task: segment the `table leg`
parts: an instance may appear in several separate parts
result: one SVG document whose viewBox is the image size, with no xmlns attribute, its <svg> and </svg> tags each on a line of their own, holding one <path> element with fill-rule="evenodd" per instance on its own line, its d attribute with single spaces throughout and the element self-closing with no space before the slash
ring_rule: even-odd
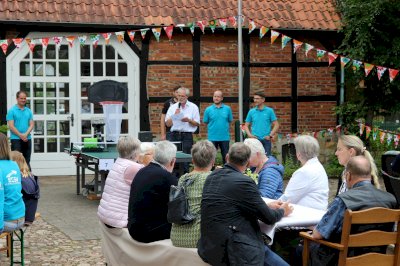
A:
<svg viewBox="0 0 400 266">
<path fill-rule="evenodd" d="M 79 159 L 77 156 L 76 161 L 76 192 L 78 196 L 80 193 L 80 172 Z"/>
<path fill-rule="evenodd" d="M 94 173 L 95 171 L 94 188 L 94 192 L 97 196 L 98 192 L 99 176 L 99 173 L 98 164 L 95 164 L 95 169 Z"/>
</svg>

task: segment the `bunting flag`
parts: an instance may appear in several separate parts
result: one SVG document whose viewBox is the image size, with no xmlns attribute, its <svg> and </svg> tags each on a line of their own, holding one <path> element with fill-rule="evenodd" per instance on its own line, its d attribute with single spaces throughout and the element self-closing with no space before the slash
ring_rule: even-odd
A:
<svg viewBox="0 0 400 266">
<path fill-rule="evenodd" d="M 102 33 L 102 35 L 105 40 L 106 45 L 108 45 L 111 37 L 112 33 Z"/>
<path fill-rule="evenodd" d="M 173 39 L 172 38 L 174 26 L 172 25 L 168 26 L 167 26 L 163 28 L 169 40 Z"/>
<path fill-rule="evenodd" d="M 385 137 L 386 133 L 384 131 L 380 131 L 379 134 L 381 144 L 383 144 Z"/>
<path fill-rule="evenodd" d="M 287 135 L 286 133 L 286 138 L 288 143 L 289 143 L 292 137 L 292 134 L 288 133 Z"/>
<path fill-rule="evenodd" d="M 338 56 L 338 55 L 331 52 L 328 52 L 328 57 L 329 61 L 328 65 L 330 66 L 332 62 L 334 62 Z"/>
<path fill-rule="evenodd" d="M 259 34 L 259 38 L 262 39 L 269 30 L 270 29 L 264 26 L 261 26 Z"/>
<path fill-rule="evenodd" d="M 33 52 L 34 48 L 36 44 L 36 41 L 34 40 L 29 39 L 31 38 L 25 38 L 25 40 L 28 45 L 31 52 Z"/>
<path fill-rule="evenodd" d="M 192 34 L 193 35 L 194 35 L 195 25 L 195 23 L 191 22 L 186 25 L 189 27 L 189 28 Z"/>
<path fill-rule="evenodd" d="M 386 134 L 387 138 L 387 145 L 390 145 L 393 137 L 394 136 L 390 133 L 388 133 Z"/>
<path fill-rule="evenodd" d="M 40 41 L 44 49 L 46 50 L 48 46 L 49 42 L 49 38 L 45 37 L 47 38 L 44 38 L 40 39 Z"/>
<path fill-rule="evenodd" d="M 208 22 L 210 28 L 212 32 L 213 34 L 217 25 L 217 20 L 212 20 Z"/>
<path fill-rule="evenodd" d="M 219 21 L 219 23 L 223 30 L 225 31 L 225 30 L 227 26 L 227 19 L 225 18 L 220 18 Z"/>
<path fill-rule="evenodd" d="M 97 48 L 98 43 L 100 39 L 100 35 L 98 34 L 90 34 L 90 41 L 91 41 L 93 46 L 95 47 L 93 48 Z"/>
<path fill-rule="evenodd" d="M 336 128 L 337 133 L 340 134 L 341 132 L 341 125 L 337 125 Z"/>
<path fill-rule="evenodd" d="M 282 33 L 281 44 L 283 50 L 287 44 L 291 39 L 292 38 L 287 36 L 283 34 Z"/>
<path fill-rule="evenodd" d="M 378 132 L 377 128 L 373 128 L 372 134 L 373 132 L 372 137 L 373 135 L 373 140 L 376 140 Z"/>
<path fill-rule="evenodd" d="M 22 38 L 16 38 L 12 39 L 12 40 L 16 48 L 19 49 L 21 46 L 24 39 Z"/>
<path fill-rule="evenodd" d="M 146 29 L 142 29 L 140 30 L 142 38 L 143 39 L 145 39 L 147 32 L 149 29 L 150 28 L 144 28 Z"/>
<path fill-rule="evenodd" d="M 399 70 L 393 69 L 389 69 L 389 74 L 390 82 L 391 82 L 395 79 L 399 72 Z"/>
<path fill-rule="evenodd" d="M 186 26 L 183 24 L 177 24 L 179 25 L 175 25 L 180 28 L 181 32 L 183 32 L 183 28 Z"/>
<path fill-rule="evenodd" d="M 325 55 L 326 51 L 321 49 L 317 49 L 317 57 L 318 61 L 321 61 L 323 56 Z"/>
<path fill-rule="evenodd" d="M 361 123 L 359 123 L 360 133 L 359 131 L 360 135 L 361 137 L 363 134 L 363 130 L 364 132 L 365 125 Z"/>
<path fill-rule="evenodd" d="M 8 47 L 8 40 L 6 39 L 2 40 L 0 40 L 0 45 L 2 49 L 4 54 L 6 55 Z"/>
<path fill-rule="evenodd" d="M 394 141 L 395 147 L 397 150 L 397 148 L 399 141 L 399 135 L 394 135 Z"/>
<path fill-rule="evenodd" d="M 328 135 L 331 136 L 333 135 L 333 128 L 328 128 Z"/>
<path fill-rule="evenodd" d="M 374 68 L 374 65 L 373 64 L 365 63 L 364 64 L 365 76 L 367 77 L 370 73 L 373 68 Z"/>
<path fill-rule="evenodd" d="M 229 22 L 233 28 L 234 27 L 236 30 L 237 26 L 237 18 L 236 16 L 232 16 L 230 17 L 229 18 Z"/>
<path fill-rule="evenodd" d="M 53 37 L 52 39 L 53 41 L 56 45 L 57 50 L 59 50 L 63 39 L 63 37 Z"/>
<path fill-rule="evenodd" d="M 255 28 L 256 30 L 256 25 L 254 21 L 250 19 L 249 22 L 249 27 L 248 25 L 249 31 L 248 33 L 250 34 L 253 30 L 254 31 Z"/>
<path fill-rule="evenodd" d="M 303 42 L 293 39 L 294 49 L 294 51 L 292 52 L 296 53 L 298 49 L 302 46 Z"/>
<path fill-rule="evenodd" d="M 386 67 L 378 66 L 377 67 L 377 72 L 378 80 L 380 80 L 382 76 L 383 76 L 387 69 Z"/>
<path fill-rule="evenodd" d="M 134 41 L 135 35 L 136 32 L 132 30 L 128 30 L 127 33 L 132 43 Z M 143 38 L 143 35 L 142 36 Z"/>
<path fill-rule="evenodd" d="M 153 35 L 154 35 L 157 41 L 158 43 L 161 35 L 161 28 L 152 28 Z"/>
<path fill-rule="evenodd" d="M 362 62 L 357 60 L 353 60 L 352 67 L 354 72 L 359 71 L 362 64 Z"/>
<path fill-rule="evenodd" d="M 366 128 L 366 139 L 368 139 L 370 135 L 371 131 L 371 127 L 369 126 L 364 127 Z"/>
<path fill-rule="evenodd" d="M 351 59 L 346 57 L 341 56 L 340 58 L 341 62 L 341 66 L 344 67 L 351 61 Z"/>
<path fill-rule="evenodd" d="M 124 31 L 118 31 L 120 32 L 115 32 L 115 36 L 116 34 L 117 40 L 121 43 L 122 43 L 124 39 Z M 131 41 L 133 41 L 132 39 Z"/>
<path fill-rule="evenodd" d="M 308 56 L 308 52 L 312 50 L 314 47 L 314 46 L 307 43 L 305 43 L 304 50 L 305 48 L 305 52 L 306 58 Z"/>
<path fill-rule="evenodd" d="M 271 44 L 273 44 L 278 37 L 279 37 L 280 33 L 276 31 L 272 30 L 271 31 Z"/>
<path fill-rule="evenodd" d="M 66 39 L 72 49 L 73 46 L 73 43 L 76 37 L 74 36 L 67 36 Z"/>
<path fill-rule="evenodd" d="M 203 34 L 206 32 L 204 31 L 206 26 L 206 22 L 202 21 L 197 21 L 197 25 L 201 30 Z"/>
<path fill-rule="evenodd" d="M 84 35 L 82 36 L 78 36 L 78 38 L 79 42 L 82 47 L 85 45 L 87 37 L 88 36 Z"/>
</svg>

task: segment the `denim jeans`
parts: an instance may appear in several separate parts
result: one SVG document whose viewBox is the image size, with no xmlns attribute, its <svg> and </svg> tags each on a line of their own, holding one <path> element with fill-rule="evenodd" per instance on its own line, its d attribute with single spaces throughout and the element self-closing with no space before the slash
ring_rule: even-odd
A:
<svg viewBox="0 0 400 266">
<path fill-rule="evenodd" d="M 270 140 L 263 139 L 259 139 L 261 143 L 262 143 L 266 153 L 268 156 L 273 154 L 271 152 L 272 147 L 271 142 Z"/>
<path fill-rule="evenodd" d="M 19 139 L 11 139 L 11 150 L 14 151 L 18 151 L 22 153 L 29 167 L 30 167 L 30 162 L 32 147 L 31 143 L 31 139 L 30 139 L 26 142 L 23 141 Z"/>
<path fill-rule="evenodd" d="M 181 141 L 182 143 L 182 150 L 184 153 L 191 154 L 191 149 L 193 145 L 193 133 L 187 132 L 171 132 L 171 140 L 174 141 Z M 189 171 L 189 163 L 183 163 L 184 169 L 184 173 L 188 173 Z"/>
<path fill-rule="evenodd" d="M 265 246 L 265 253 L 264 266 L 289 266 L 289 264 L 278 255 L 271 250 L 268 246 Z"/>
<path fill-rule="evenodd" d="M 4 227 L 3 231 L 7 232 L 11 232 L 21 228 L 24 225 L 25 221 L 25 217 L 22 217 L 15 221 L 4 221 Z"/>
<path fill-rule="evenodd" d="M 226 163 L 225 159 L 229 149 L 229 142 L 231 141 L 212 141 L 212 142 L 217 150 L 218 150 L 218 146 L 221 150 L 221 152 L 223 163 L 224 164 Z"/>
</svg>

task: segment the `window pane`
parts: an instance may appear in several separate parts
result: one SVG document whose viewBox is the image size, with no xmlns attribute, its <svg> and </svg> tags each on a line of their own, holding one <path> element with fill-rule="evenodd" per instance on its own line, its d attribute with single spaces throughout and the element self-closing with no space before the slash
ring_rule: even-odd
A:
<svg viewBox="0 0 400 266">
<path fill-rule="evenodd" d="M 55 138 L 48 138 L 47 141 L 47 152 L 57 152 L 57 139 Z"/>
<path fill-rule="evenodd" d="M 90 62 L 81 62 L 81 76 L 90 76 Z"/>
<path fill-rule="evenodd" d="M 89 120 L 82 120 L 82 129 L 81 134 L 91 134 L 91 121 Z"/>
<path fill-rule="evenodd" d="M 33 52 L 33 58 L 36 59 L 43 59 L 43 49 L 41 44 L 38 44 L 34 47 Z"/>
<path fill-rule="evenodd" d="M 46 96 L 49 97 L 56 97 L 56 84 L 52 82 L 48 82 L 47 84 L 46 82 Z"/>
<path fill-rule="evenodd" d="M 115 51 L 113 46 L 109 45 L 107 46 L 106 47 L 106 59 L 115 59 Z"/>
<path fill-rule="evenodd" d="M 128 120 L 124 120 L 126 119 L 122 120 L 121 127 L 121 134 L 127 134 L 128 132 Z"/>
<path fill-rule="evenodd" d="M 59 55 L 59 59 L 68 59 L 68 45 L 62 45 L 60 46 Z"/>
<path fill-rule="evenodd" d="M 47 62 L 46 64 L 46 68 L 45 75 L 48 76 L 55 76 L 56 72 L 56 63 L 54 62 Z"/>
<path fill-rule="evenodd" d="M 86 114 L 91 113 L 91 107 L 89 102 L 87 101 L 89 100 L 82 100 L 81 107 L 81 112 L 82 114 Z"/>
<path fill-rule="evenodd" d="M 121 76 L 127 76 L 127 64 L 125 63 L 118 63 L 118 75 Z"/>
<path fill-rule="evenodd" d="M 71 113 L 69 112 L 70 108 L 69 104 L 69 100 L 59 100 L 59 114 L 67 114 Z"/>
<path fill-rule="evenodd" d="M 20 76 L 30 76 L 30 63 L 28 62 L 22 62 L 24 61 L 20 62 Z"/>
<path fill-rule="evenodd" d="M 57 110 L 56 104 L 56 100 L 47 100 L 47 114 L 56 114 L 56 108 Z"/>
<path fill-rule="evenodd" d="M 124 103 L 122 107 L 122 113 L 128 113 L 128 103 Z"/>
<path fill-rule="evenodd" d="M 38 100 L 34 99 L 33 102 L 33 110 L 34 114 L 44 114 L 44 111 L 43 100 Z"/>
<path fill-rule="evenodd" d="M 102 50 L 103 52 L 103 46 L 101 45 L 99 45 L 95 48 L 93 45 L 93 59 L 103 59 L 103 55 Z"/>
<path fill-rule="evenodd" d="M 43 83 L 41 82 L 36 82 L 34 83 L 33 84 L 33 91 L 34 97 L 42 97 L 44 96 L 43 91 Z"/>
<path fill-rule="evenodd" d="M 68 62 L 59 62 L 59 76 L 69 76 L 69 66 Z"/>
<path fill-rule="evenodd" d="M 107 62 L 106 65 L 106 76 L 115 76 L 115 63 L 113 62 Z"/>
<path fill-rule="evenodd" d="M 81 59 L 90 59 L 90 47 L 89 45 L 86 45 L 82 46 L 80 50 L 81 54 Z"/>
<path fill-rule="evenodd" d="M 30 93 L 30 83 L 28 82 L 21 82 L 20 85 L 20 90 L 27 92 L 27 97 L 29 97 L 28 93 L 29 95 Z"/>
<path fill-rule="evenodd" d="M 60 138 L 59 147 L 60 145 L 60 152 L 63 152 L 66 148 L 70 148 L 70 138 Z"/>
<path fill-rule="evenodd" d="M 121 54 L 118 54 L 118 59 L 122 59 L 123 58 L 119 55 Z"/>
<path fill-rule="evenodd" d="M 55 45 L 48 45 L 46 51 L 46 58 L 49 59 L 56 59 L 56 54 Z"/>
<path fill-rule="evenodd" d="M 93 75 L 96 76 L 103 76 L 103 63 L 101 62 L 94 62 L 93 65 L 94 72 Z"/>
<path fill-rule="evenodd" d="M 53 136 L 57 135 L 57 121 L 53 121 L 49 120 L 50 121 L 46 121 L 47 129 L 47 135 L 53 135 Z"/>
<path fill-rule="evenodd" d="M 66 121 L 62 121 L 58 122 L 60 123 L 60 135 L 70 135 L 70 121 L 68 120 L 64 120 Z"/>
<path fill-rule="evenodd" d="M 58 83 L 59 89 L 59 97 L 69 97 L 69 83 Z"/>
<path fill-rule="evenodd" d="M 43 136 L 44 134 L 44 121 L 39 121 L 35 120 L 34 123 L 34 135 L 37 136 Z"/>
<path fill-rule="evenodd" d="M 33 63 L 34 72 L 34 76 L 43 76 L 43 63 Z"/>
<path fill-rule="evenodd" d="M 44 139 L 42 138 L 35 138 L 34 141 L 34 152 L 37 153 L 43 153 L 44 151 Z"/>
<path fill-rule="evenodd" d="M 97 114 L 101 114 L 103 113 L 103 109 L 101 105 L 96 103 L 94 105 L 94 113 Z"/>
<path fill-rule="evenodd" d="M 82 83 L 81 86 L 81 97 L 86 97 L 88 96 L 87 91 L 87 89 L 90 85 L 90 83 Z"/>
</svg>

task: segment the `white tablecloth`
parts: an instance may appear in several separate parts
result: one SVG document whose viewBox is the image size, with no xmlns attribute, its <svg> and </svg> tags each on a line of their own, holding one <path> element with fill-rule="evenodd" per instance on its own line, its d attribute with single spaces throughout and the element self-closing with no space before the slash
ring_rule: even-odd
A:
<svg viewBox="0 0 400 266">
<path fill-rule="evenodd" d="M 276 229 L 287 227 L 306 227 L 315 225 L 319 222 L 326 211 L 311 208 L 295 204 L 291 204 L 294 208 L 293 212 L 288 216 L 283 218 L 279 221 L 273 225 L 268 225 L 260 221 L 260 227 L 262 232 L 272 239 L 270 244 L 272 244 L 273 239 Z M 273 200 L 267 198 L 263 198 L 266 203 L 273 201 Z"/>
</svg>

